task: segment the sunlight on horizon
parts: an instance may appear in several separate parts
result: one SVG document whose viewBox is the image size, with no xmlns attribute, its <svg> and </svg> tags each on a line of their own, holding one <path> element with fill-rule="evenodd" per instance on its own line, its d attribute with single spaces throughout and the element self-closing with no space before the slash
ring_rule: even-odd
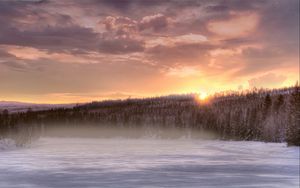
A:
<svg viewBox="0 0 300 188">
<path fill-rule="evenodd" d="M 245 90 L 253 88 L 268 88 L 272 89 L 292 86 L 299 78 L 299 1 L 295 0 L 285 1 L 258 1 L 229 3 L 221 0 L 212 1 L 206 0 L 173 1 L 144 3 L 136 1 L 109 0 L 96 1 L 92 0 L 84 3 L 78 0 L 69 0 L 74 3 L 61 1 L 49 0 L 36 4 L 29 0 L 20 4 L 13 2 L 18 0 L 6 1 L 0 0 L 0 21 L 2 27 L 0 31 L 0 101 L 16 101 L 34 103 L 47 103 L 56 104 L 81 103 L 94 101 L 163 96 L 178 94 L 195 94 L 202 90 L 206 94 L 200 94 L 199 100 L 206 100 L 208 95 L 229 90 Z"/>
<path fill-rule="evenodd" d="M 200 92 L 198 95 L 198 99 L 202 101 L 207 99 L 208 95 L 206 92 Z"/>
</svg>

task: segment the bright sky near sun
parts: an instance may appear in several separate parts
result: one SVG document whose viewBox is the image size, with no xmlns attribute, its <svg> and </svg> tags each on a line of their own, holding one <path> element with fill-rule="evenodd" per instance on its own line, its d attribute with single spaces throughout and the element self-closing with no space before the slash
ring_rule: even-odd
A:
<svg viewBox="0 0 300 188">
<path fill-rule="evenodd" d="M 269 1 L 253 0 L 249 1 L 241 0 L 226 1 L 220 0 L 172 0 L 168 1 L 154 0 L 149 1 L 129 0 L 84 0 L 75 0 L 13 1 L 0 1 L 0 100 L 19 101 L 42 103 L 62 103 L 85 102 L 95 100 L 153 96 L 180 93 L 200 93 L 200 98 L 218 91 L 245 89 L 256 87 L 273 88 L 294 85 L 299 78 L 299 0 L 275 0 Z"/>
</svg>

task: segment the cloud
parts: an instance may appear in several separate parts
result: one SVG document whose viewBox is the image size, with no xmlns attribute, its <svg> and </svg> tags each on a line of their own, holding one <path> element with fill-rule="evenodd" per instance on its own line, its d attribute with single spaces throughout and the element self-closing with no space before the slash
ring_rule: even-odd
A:
<svg viewBox="0 0 300 188">
<path fill-rule="evenodd" d="M 233 72 L 233 77 L 237 76 L 240 77 L 252 75 L 254 74 L 267 72 L 277 70 L 275 71 L 281 70 L 292 69 L 297 70 L 299 63 L 299 59 L 298 55 L 290 53 L 291 52 L 285 51 L 288 49 L 282 49 L 277 46 L 260 46 L 256 47 L 252 47 L 244 48 L 241 53 L 237 56 L 239 60 L 240 64 L 238 65 L 237 70 Z"/>
<path fill-rule="evenodd" d="M 95 0 L 91 1 L 88 3 L 103 5 L 105 5 L 118 10 L 121 11 L 125 11 L 130 8 L 131 5 L 133 4 L 131 0 L 120 0 L 122 1 L 116 0 L 102 0 L 99 2 L 98 2 Z"/>
<path fill-rule="evenodd" d="M 120 36 L 123 35 L 129 35 L 133 33 L 137 32 L 137 22 L 127 17 L 119 17 L 107 16 L 102 23 L 104 24 L 107 31 L 112 32 Z"/>
<path fill-rule="evenodd" d="M 166 73 L 167 76 L 174 76 L 183 78 L 186 77 L 192 76 L 196 76 L 200 74 L 200 71 L 195 67 L 184 66 L 181 66 L 177 67 L 172 68 L 174 67 L 172 67 L 167 70 Z"/>
<path fill-rule="evenodd" d="M 99 42 L 99 46 L 98 48 L 100 52 L 102 52 L 110 54 L 120 54 L 136 52 L 140 52 L 144 50 L 144 42 L 142 41 L 129 38 L 118 38 L 116 39 L 105 39 Z"/>
<path fill-rule="evenodd" d="M 6 66 L 7 67 L 8 67 L 13 70 L 20 71 L 24 71 L 28 70 L 28 68 L 27 64 L 21 63 L 22 62 L 10 61 L 3 61 L 5 62 L 0 62 L 0 66 L 1 64 Z"/>
<path fill-rule="evenodd" d="M 157 32 L 161 31 L 169 27 L 171 20 L 162 14 L 157 14 L 153 15 L 149 15 L 144 17 L 140 20 L 135 20 L 128 17 L 117 16 L 117 17 L 112 16 L 108 16 L 102 21 L 99 22 L 103 24 L 104 24 L 106 30 L 110 32 L 112 32 L 116 35 L 120 36 L 127 37 L 131 36 L 135 34 L 142 34 L 138 32 L 140 32 L 144 31 Z"/>
<path fill-rule="evenodd" d="M 79 27 L 74 25 L 75 26 L 61 27 L 50 27 L 44 28 L 40 30 L 28 30 L 22 31 L 17 28 L 2 28 L 0 32 L 0 44 L 9 45 L 14 45 L 32 47 L 36 48 L 45 49 L 55 52 L 60 51 L 71 51 L 76 49 L 80 49 L 84 51 L 95 50 L 97 45 L 97 34 L 92 31 L 91 29 Z"/>
<path fill-rule="evenodd" d="M 84 7 L 88 7 L 88 11 L 93 11 L 98 14 L 102 14 L 107 11 L 111 14 L 116 13 L 120 15 L 129 15 L 127 14 L 138 16 L 146 16 L 150 13 L 154 14 L 158 10 L 168 10 L 169 14 L 173 14 L 179 9 L 187 9 L 191 7 L 197 7 L 201 5 L 201 1 L 200 3 L 199 0 L 184 0 L 186 1 L 178 0 L 100 0 L 102 1 L 96 0 L 85 0 L 84 2 L 80 0 L 74 0 L 78 6 Z"/>
<path fill-rule="evenodd" d="M 207 37 L 204 36 L 199 34 L 194 34 L 190 33 L 190 34 L 174 36 L 172 37 L 156 37 L 152 39 L 147 40 L 146 42 L 146 46 L 149 48 L 157 46 L 168 46 L 173 47 L 179 45 L 199 44 L 200 44 L 208 41 Z"/>
<path fill-rule="evenodd" d="M 143 17 L 139 24 L 139 28 L 141 31 L 146 30 L 152 29 L 154 32 L 158 32 L 162 30 L 167 28 L 170 24 L 171 21 L 167 17 L 162 14 L 154 14 L 156 15 L 152 15 Z"/>
<path fill-rule="evenodd" d="M 4 50 L 0 49 L 0 55 L 1 59 L 0 60 L 2 60 L 8 58 L 14 58 L 15 56 L 11 54 Z"/>
<path fill-rule="evenodd" d="M 68 63 L 98 63 L 101 58 L 103 58 L 102 56 L 93 54 L 83 54 L 79 53 L 77 54 L 73 54 L 61 52 L 53 52 L 49 53 L 49 52 L 45 50 L 41 50 L 36 48 L 26 47 L 12 46 L 10 46 L 5 49 L 7 49 L 7 53 L 10 54 L 13 60 L 25 60 L 29 62 L 42 61 L 49 60 L 57 62 Z"/>
<path fill-rule="evenodd" d="M 164 46 L 160 45 L 150 48 L 146 50 L 147 55 L 151 57 L 150 58 L 160 62 L 161 64 L 168 65 L 180 64 L 183 63 L 187 65 L 200 64 L 206 64 L 207 58 L 210 50 L 216 48 L 212 45 L 208 43 L 193 43 L 191 44 L 178 44 L 174 46 Z"/>
<path fill-rule="evenodd" d="M 267 3 L 265 0 L 253 0 L 249 1 L 239 0 L 223 1 L 219 0 L 221 1 L 206 1 L 207 6 L 205 8 L 206 11 L 210 12 L 214 12 L 235 11 L 248 11 L 257 10 L 264 7 Z M 212 3 L 207 3 L 210 2 Z"/>
<path fill-rule="evenodd" d="M 232 13 L 233 18 L 232 18 L 228 20 L 217 21 L 213 21 L 209 22 L 207 26 L 209 31 L 224 37 L 239 37 L 247 35 L 251 33 L 256 27 L 258 23 L 258 19 L 259 19 L 258 15 L 254 13 Z"/>
<path fill-rule="evenodd" d="M 249 86 L 251 88 L 255 87 L 258 88 L 269 88 L 280 87 L 282 84 L 287 78 L 286 76 L 282 75 L 277 75 L 273 73 L 268 73 L 252 79 L 248 80 Z"/>
<path fill-rule="evenodd" d="M 299 0 L 282 1 L 247 0 L 183 0 L 84 0 L 60 1 L 48 0 L 37 3 L 21 1 L 0 1 L 0 67 L 1 84 L 0 93 L 6 93 L 24 95 L 34 95 L 52 93 L 110 93 L 116 92 L 143 94 L 147 93 L 153 95 L 177 91 L 191 91 L 203 84 L 213 91 L 235 88 L 239 85 L 246 85 L 270 87 L 285 85 L 298 76 L 299 56 Z M 281 84 L 272 86 L 272 82 Z M 282 75 L 287 77 L 285 82 L 283 78 Z"/>
<path fill-rule="evenodd" d="M 52 52 L 60 52 L 77 53 L 81 50 L 81 53 L 96 52 L 98 51 L 102 53 L 129 53 L 143 50 L 143 42 L 129 37 L 130 31 L 129 18 L 119 17 L 108 22 L 106 19 L 106 27 L 109 31 L 108 33 L 114 30 L 114 36 L 107 34 L 98 33 L 92 28 L 90 28 L 77 24 L 70 15 L 58 14 L 43 9 L 39 6 L 18 5 L 16 6 L 9 4 L 5 4 L 7 8 L 1 8 L 6 11 L 0 12 L 0 24 L 2 27 L 0 31 L 0 45 L 11 45 L 29 47 L 45 50 Z M 3 19 L 3 15 L 12 20 L 10 21 Z"/>
<path fill-rule="evenodd" d="M 55 52 L 59 52 L 78 53 L 78 51 L 85 52 L 85 53 L 92 52 L 97 52 L 97 51 L 105 53 L 128 53 L 142 51 L 143 49 L 143 42 L 127 36 L 123 37 L 125 35 L 119 31 L 115 37 L 108 35 L 100 35 L 96 33 L 90 28 L 84 28 L 77 25 L 71 25 L 73 26 L 61 27 L 48 27 L 41 30 L 31 30 L 21 31 L 16 28 L 3 28 L 0 32 L 0 44 L 9 45 L 15 45 L 27 47 L 31 47 L 39 49 L 46 50 L 53 53 Z"/>
</svg>

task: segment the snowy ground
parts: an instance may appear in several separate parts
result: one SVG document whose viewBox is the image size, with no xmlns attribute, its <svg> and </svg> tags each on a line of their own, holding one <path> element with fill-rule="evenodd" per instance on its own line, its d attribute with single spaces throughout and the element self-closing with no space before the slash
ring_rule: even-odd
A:
<svg viewBox="0 0 300 188">
<path fill-rule="evenodd" d="M 299 187 L 299 147 L 287 147 L 283 144 L 253 142 L 207 141 L 184 139 L 171 140 L 153 139 L 89 139 L 55 138 L 44 138 L 39 141 L 29 148 L 19 149 L 4 150 L 0 151 L 0 188 L 47 188 L 58 187 L 62 188 L 105 187 L 143 187 L 147 188 L 162 187 L 263 187 L 295 187 Z"/>
</svg>

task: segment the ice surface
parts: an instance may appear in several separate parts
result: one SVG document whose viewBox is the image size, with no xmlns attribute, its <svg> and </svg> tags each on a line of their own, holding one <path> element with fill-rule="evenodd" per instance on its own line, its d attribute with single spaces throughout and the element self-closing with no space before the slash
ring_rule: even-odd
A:
<svg viewBox="0 0 300 188">
<path fill-rule="evenodd" d="M 294 187 L 299 188 L 299 147 L 288 147 L 284 144 L 255 142 L 211 141 L 184 139 L 165 140 L 161 139 L 86 139 L 64 138 L 43 138 L 29 148 L 0 151 L 0 188 L 47 188 L 58 187 L 62 188 L 105 187 L 143 187 L 147 188 L 160 187 L 263 187 Z"/>
</svg>

